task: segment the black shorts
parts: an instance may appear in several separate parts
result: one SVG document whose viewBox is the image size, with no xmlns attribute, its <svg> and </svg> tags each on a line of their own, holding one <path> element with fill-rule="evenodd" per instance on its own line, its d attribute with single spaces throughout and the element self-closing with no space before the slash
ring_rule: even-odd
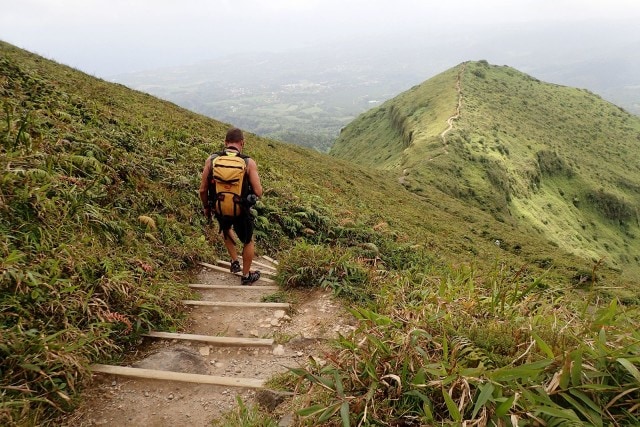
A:
<svg viewBox="0 0 640 427">
<path fill-rule="evenodd" d="M 250 215 L 241 215 L 237 217 L 218 217 L 217 220 L 221 231 L 226 234 L 232 226 L 235 233 L 243 244 L 248 244 L 251 240 L 253 235 L 254 225 L 253 216 L 249 214 Z"/>
</svg>

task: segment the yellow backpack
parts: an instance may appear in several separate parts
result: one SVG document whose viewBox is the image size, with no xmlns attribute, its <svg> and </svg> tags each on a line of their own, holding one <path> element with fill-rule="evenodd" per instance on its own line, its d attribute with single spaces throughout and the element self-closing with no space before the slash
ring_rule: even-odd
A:
<svg viewBox="0 0 640 427">
<path fill-rule="evenodd" d="M 226 150 L 211 156 L 211 171 L 209 189 L 209 200 L 213 207 L 213 211 L 217 217 L 236 217 L 244 213 L 246 209 L 245 204 L 246 197 L 249 193 L 249 181 L 246 173 L 249 157 L 241 154 L 233 150 Z"/>
</svg>

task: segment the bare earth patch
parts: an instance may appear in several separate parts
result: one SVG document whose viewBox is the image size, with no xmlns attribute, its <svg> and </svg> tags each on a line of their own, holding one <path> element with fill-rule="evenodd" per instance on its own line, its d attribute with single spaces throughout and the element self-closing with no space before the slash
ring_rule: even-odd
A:
<svg viewBox="0 0 640 427">
<path fill-rule="evenodd" d="M 329 292 L 317 290 L 291 292 L 292 306 L 290 310 L 266 308 L 189 307 L 189 329 L 181 332 L 203 335 L 254 338 L 274 338 L 275 344 L 270 347 L 221 347 L 195 342 L 146 338 L 143 344 L 132 358 L 131 366 L 144 368 L 219 376 L 267 379 L 276 374 L 286 372 L 287 368 L 303 366 L 310 356 L 321 360 L 329 340 L 353 330 L 355 323 L 352 318 Z M 79 408 L 62 422 L 64 426 L 210 426 L 213 419 L 236 407 L 238 395 L 247 405 L 255 402 L 256 390 L 249 389 L 156 380 L 136 379 L 96 373 L 89 388 L 85 391 Z M 249 289 L 220 289 L 199 291 L 202 300 L 245 302 L 260 302 L 262 298 L 276 291 L 259 289 L 260 281 Z M 197 279 L 199 283 L 221 285 L 238 285 L 240 281 L 237 276 L 204 268 Z"/>
</svg>

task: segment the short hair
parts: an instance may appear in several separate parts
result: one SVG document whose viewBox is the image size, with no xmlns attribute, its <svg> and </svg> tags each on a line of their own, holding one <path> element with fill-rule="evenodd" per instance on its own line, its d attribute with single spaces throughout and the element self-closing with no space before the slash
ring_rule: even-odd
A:
<svg viewBox="0 0 640 427">
<path fill-rule="evenodd" d="M 243 132 L 238 128 L 232 128 L 228 130 L 225 138 L 225 142 L 231 143 L 235 142 L 239 142 L 244 140 Z"/>
</svg>

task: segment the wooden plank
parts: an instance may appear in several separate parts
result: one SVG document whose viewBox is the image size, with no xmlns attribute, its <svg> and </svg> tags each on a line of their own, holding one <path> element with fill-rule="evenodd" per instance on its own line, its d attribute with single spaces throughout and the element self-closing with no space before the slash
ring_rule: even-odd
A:
<svg viewBox="0 0 640 427">
<path fill-rule="evenodd" d="M 255 264 L 260 266 L 266 268 L 273 270 L 277 270 L 277 264 L 276 266 L 268 264 L 266 264 L 263 262 L 259 261 L 260 258 L 262 258 L 269 262 L 264 256 L 260 256 L 262 257 L 254 257 L 253 262 L 252 260 L 252 265 Z M 239 259 L 242 260 L 242 256 L 239 256 Z"/>
<path fill-rule="evenodd" d="M 279 290 L 279 286 L 259 285 L 248 286 L 236 285 L 220 285 L 198 284 L 189 284 L 188 287 L 195 289 L 202 289 L 206 290 L 223 289 L 246 290 Z"/>
<path fill-rule="evenodd" d="M 270 267 L 255 261 L 253 262 L 252 263 L 252 267 L 256 266 L 260 267 L 260 269 L 261 273 L 272 277 L 276 276 L 277 272 L 273 267 Z M 223 260 L 216 260 L 216 264 L 223 267 L 229 268 L 230 266 L 230 262 Z"/>
<path fill-rule="evenodd" d="M 260 379 L 237 377 L 227 377 L 166 371 L 109 365 L 95 364 L 90 367 L 90 370 L 95 373 L 99 373 L 146 379 L 152 379 L 185 382 L 225 386 L 230 386 L 250 388 L 264 388 L 264 380 Z"/>
<path fill-rule="evenodd" d="M 265 255 L 263 255 L 262 258 L 263 258 L 269 262 L 270 262 L 275 265 L 279 265 L 279 262 L 276 260 Z"/>
<path fill-rule="evenodd" d="M 216 260 L 216 262 L 218 265 L 219 266 L 225 267 L 228 269 L 230 267 L 230 263 L 228 261 L 220 260 Z M 276 273 L 275 271 L 269 271 L 259 270 L 261 271 L 261 275 L 266 275 L 272 277 L 273 277 L 277 274 Z M 253 263 L 252 265 L 255 264 L 257 263 Z"/>
<path fill-rule="evenodd" d="M 262 263 L 258 261 L 254 261 L 253 260 L 252 265 L 256 265 L 269 270 L 275 274 L 273 275 L 277 274 L 277 268 L 273 266 Z"/>
<path fill-rule="evenodd" d="M 277 271 L 277 267 L 272 266 L 274 265 L 269 265 L 262 262 L 258 261 L 254 258 L 252 262 L 252 266 L 255 265 L 271 270 L 272 274 L 276 275 Z M 217 258 L 216 263 L 221 265 L 230 266 L 230 262 L 224 260 L 218 259 Z M 242 259 L 241 255 L 238 259 L 239 259 L 241 263 L 242 265 Z"/>
<path fill-rule="evenodd" d="M 183 303 L 187 305 L 204 306 L 232 307 L 255 308 L 288 308 L 291 306 L 287 303 L 280 303 L 258 302 L 239 302 L 217 301 L 206 301 L 184 300 Z"/>
<path fill-rule="evenodd" d="M 228 268 L 219 267 L 219 266 L 202 262 L 197 263 L 204 267 L 214 270 L 231 274 Z M 274 284 L 275 282 L 274 280 L 267 278 L 263 278 L 261 277 L 258 281 L 260 282 Z M 236 276 L 241 276 L 241 273 L 235 273 Z"/>
<path fill-rule="evenodd" d="M 275 275 L 277 271 L 277 267 L 272 266 L 274 265 L 269 265 L 259 261 L 254 260 L 252 263 L 252 265 L 254 264 L 259 266 L 270 270 L 273 271 L 273 272 Z"/>
<path fill-rule="evenodd" d="M 143 336 L 157 338 L 182 340 L 202 342 L 213 344 L 217 346 L 246 346 L 250 347 L 257 346 L 257 347 L 264 346 L 268 347 L 273 345 L 274 339 L 245 338 L 237 337 L 226 337 L 214 336 L 191 334 L 151 331 L 147 334 L 143 334 Z"/>
</svg>

